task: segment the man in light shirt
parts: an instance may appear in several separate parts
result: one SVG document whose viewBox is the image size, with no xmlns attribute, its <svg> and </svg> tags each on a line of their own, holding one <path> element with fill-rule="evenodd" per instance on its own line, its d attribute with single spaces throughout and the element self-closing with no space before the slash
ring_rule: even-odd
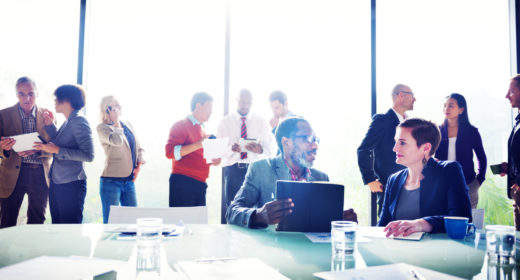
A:
<svg viewBox="0 0 520 280">
<path fill-rule="evenodd" d="M 276 155 L 277 148 L 276 141 L 267 122 L 259 116 L 250 112 L 253 98 L 251 92 L 246 89 L 242 89 L 237 100 L 238 110 L 230 114 L 223 119 L 220 123 L 217 132 L 217 138 L 229 138 L 229 150 L 222 160 L 223 167 L 224 187 L 222 195 L 222 223 L 226 223 L 225 214 L 229 205 L 242 184 L 244 180 L 249 164 L 256 161 Z"/>
<path fill-rule="evenodd" d="M 269 97 L 270 106 L 273 113 L 273 117 L 269 121 L 272 129 L 272 133 L 275 134 L 276 129 L 279 123 L 280 123 L 287 118 L 297 116 L 289 110 L 288 105 L 287 95 L 281 91 L 278 90 L 271 93 Z"/>
<path fill-rule="evenodd" d="M 377 194 L 378 216 L 380 215 L 384 196 L 384 187 L 390 175 L 404 168 L 405 167 L 396 163 L 396 155 L 393 149 L 395 142 L 396 127 L 407 117 L 405 112 L 409 110 L 413 110 L 413 105 L 416 100 L 412 91 L 408 85 L 399 84 L 394 87 L 392 94 L 393 107 L 388 110 L 386 114 L 375 114 L 366 135 L 357 151 L 358 155 L 358 163 L 364 184 L 369 186 L 371 192 Z"/>
</svg>

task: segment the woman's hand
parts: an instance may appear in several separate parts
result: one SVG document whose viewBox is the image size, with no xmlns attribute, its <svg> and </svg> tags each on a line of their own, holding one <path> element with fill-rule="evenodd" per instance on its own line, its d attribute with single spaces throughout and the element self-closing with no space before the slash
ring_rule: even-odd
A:
<svg viewBox="0 0 520 280">
<path fill-rule="evenodd" d="M 42 114 L 44 122 L 45 125 L 48 126 L 53 124 L 55 118 L 52 112 L 46 109 L 43 109 L 43 113 Z"/>
<path fill-rule="evenodd" d="M 384 231 L 387 232 L 386 237 L 395 236 L 393 237 L 403 236 L 407 236 L 415 232 L 430 232 L 433 228 L 427 221 L 423 219 L 417 219 L 415 220 L 400 220 L 391 222 L 385 227 Z"/>
<path fill-rule="evenodd" d="M 133 177 L 132 181 L 135 182 L 138 176 L 138 175 L 140 172 L 141 167 L 142 163 L 139 162 L 136 167 L 135 169 L 134 167 L 133 173 Z"/>
<path fill-rule="evenodd" d="M 51 142 L 47 144 L 44 144 L 39 142 L 35 142 L 35 144 L 33 147 L 37 150 L 39 150 L 47 152 L 52 154 L 56 154 L 59 153 L 59 147 L 55 145 L 55 144 Z"/>
</svg>

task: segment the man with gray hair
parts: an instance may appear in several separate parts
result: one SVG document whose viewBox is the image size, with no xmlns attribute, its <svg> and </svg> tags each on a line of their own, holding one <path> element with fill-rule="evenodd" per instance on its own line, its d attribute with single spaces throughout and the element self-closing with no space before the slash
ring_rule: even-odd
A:
<svg viewBox="0 0 520 280">
<path fill-rule="evenodd" d="M 0 228 L 15 226 L 23 198 L 27 192 L 28 197 L 27 224 L 42 224 L 45 220 L 45 213 L 48 200 L 49 184 L 49 171 L 51 155 L 47 153 L 33 150 L 14 152 L 13 147 L 16 141 L 10 136 L 38 132 L 42 140 L 48 142 L 50 138 L 44 128 L 43 109 L 35 105 L 38 94 L 34 80 L 27 77 L 20 77 L 16 83 L 16 91 L 19 102 L 13 106 L 0 110 L 0 160 L 1 164 L 0 169 Z"/>
<path fill-rule="evenodd" d="M 405 167 L 396 163 L 396 155 L 393 149 L 395 142 L 396 127 L 407 118 L 405 112 L 409 110 L 413 110 L 413 105 L 416 100 L 412 91 L 409 86 L 402 84 L 397 84 L 392 91 L 392 96 L 393 106 L 384 114 L 378 114 L 374 115 L 366 135 L 357 151 L 358 157 L 358 163 L 364 184 L 369 186 L 371 192 L 377 194 L 378 216 L 380 215 L 384 196 L 384 187 L 390 175 L 404 168 Z"/>
</svg>

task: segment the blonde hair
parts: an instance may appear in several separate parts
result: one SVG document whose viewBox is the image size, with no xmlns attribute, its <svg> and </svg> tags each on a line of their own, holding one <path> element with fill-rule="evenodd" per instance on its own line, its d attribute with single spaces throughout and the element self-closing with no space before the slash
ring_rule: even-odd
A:
<svg viewBox="0 0 520 280">
<path fill-rule="evenodd" d="M 102 123 L 111 123 L 111 121 L 108 113 L 107 112 L 109 105 L 115 101 L 118 103 L 119 103 L 117 99 L 112 95 L 108 95 L 110 96 L 106 96 L 101 99 L 100 108 L 100 119 Z"/>
</svg>

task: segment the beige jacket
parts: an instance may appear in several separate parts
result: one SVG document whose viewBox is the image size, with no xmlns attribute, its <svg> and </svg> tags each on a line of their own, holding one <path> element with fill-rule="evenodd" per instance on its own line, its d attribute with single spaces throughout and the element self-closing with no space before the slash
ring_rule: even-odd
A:
<svg viewBox="0 0 520 280">
<path fill-rule="evenodd" d="M 20 171 L 22 158 L 15 152 L 13 150 L 5 151 L 0 148 L 0 198 L 6 198 L 11 195 L 15 187 Z M 22 122 L 17 103 L 16 105 L 0 110 L 0 136 L 6 137 L 18 135 L 23 133 Z M 42 115 L 43 111 L 41 108 L 36 107 L 36 130 L 47 143 L 50 139 L 44 128 L 44 124 Z M 50 184 L 48 176 L 51 162 L 52 155 L 41 151 L 41 159 L 44 171 L 47 187 Z"/>
<path fill-rule="evenodd" d="M 132 162 L 132 156 L 131 152 L 136 153 L 136 160 L 137 164 L 143 164 L 144 162 L 142 155 L 144 150 L 140 146 L 137 136 L 133 128 L 130 123 L 124 122 L 134 136 L 136 144 L 135 151 L 130 151 L 130 146 L 124 134 L 124 128 L 117 128 L 112 125 L 102 123 L 97 126 L 97 130 L 100 141 L 104 149 L 106 157 L 105 163 L 105 167 L 101 176 L 104 177 L 128 177 L 131 173 L 133 169 Z"/>
</svg>

